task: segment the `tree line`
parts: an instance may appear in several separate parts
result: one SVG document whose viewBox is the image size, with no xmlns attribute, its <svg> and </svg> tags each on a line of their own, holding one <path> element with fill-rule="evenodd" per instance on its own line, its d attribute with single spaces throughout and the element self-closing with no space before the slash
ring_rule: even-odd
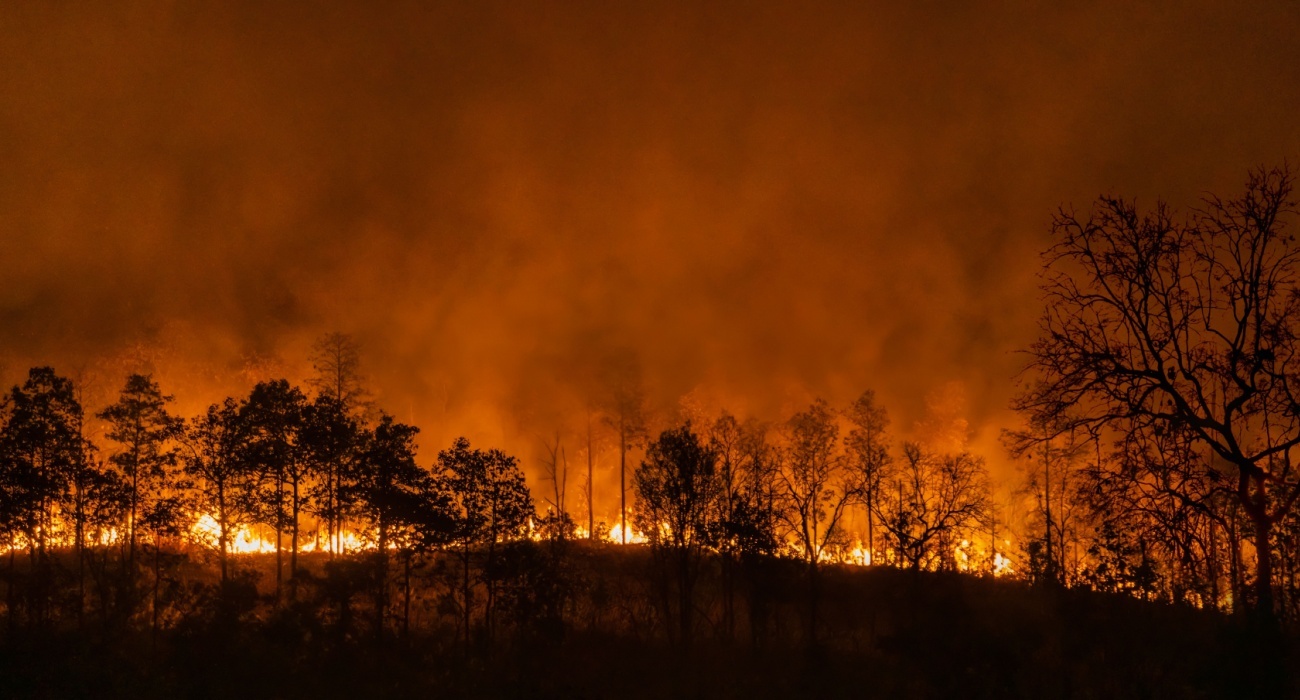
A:
<svg viewBox="0 0 1300 700">
<path fill-rule="evenodd" d="M 499 635 L 561 634 L 567 629 L 648 626 L 665 639 L 689 647 L 707 629 L 715 638 L 760 640 L 779 627 L 791 586 L 800 589 L 800 640 L 817 643 L 824 567 L 849 561 L 912 570 L 1011 575 L 1051 587 L 1090 588 L 1288 624 L 1300 616 L 1300 481 L 1291 458 L 1300 440 L 1300 397 L 1296 397 L 1299 254 L 1290 232 L 1292 177 L 1284 168 L 1253 172 L 1242 197 L 1215 200 L 1181 219 L 1164 204 L 1147 213 L 1121 198 L 1103 198 L 1088 216 L 1060 212 L 1044 265 L 1045 316 L 1015 406 L 1026 422 L 1005 439 L 1024 476 L 1010 488 L 995 489 L 982 456 L 894 439 L 888 414 L 870 390 L 840 407 L 820 400 L 776 423 L 697 413 L 649 429 L 641 394 L 634 381 L 607 381 L 608 401 L 578 434 L 544 439 L 539 466 L 546 493 L 535 502 L 516 457 L 458 439 L 423 465 L 417 455 L 418 430 L 375 408 L 359 379 L 357 345 L 345 335 L 327 335 L 314 348 L 315 376 L 304 390 L 285 380 L 264 381 L 185 419 L 150 375 L 130 374 L 116 400 L 93 415 L 107 427 L 103 446 L 88 440 L 77 385 L 44 366 L 6 393 L 0 418 L 0 546 L 6 554 L 4 606 L 8 638 L 51 626 L 96 624 L 161 631 L 183 624 L 188 611 L 244 599 L 243 614 L 312 605 L 335 630 L 381 639 L 445 633 L 466 650 L 493 644 Z M 617 534 L 597 523 L 593 499 L 593 423 L 617 439 L 620 488 Z M 643 589 L 612 592 L 593 562 L 609 563 L 588 540 L 630 541 L 645 541 Z M 585 511 L 568 498 L 569 464 L 564 439 L 586 442 Z M 271 534 L 272 552 L 237 558 L 233 539 L 252 526 Z"/>
</svg>

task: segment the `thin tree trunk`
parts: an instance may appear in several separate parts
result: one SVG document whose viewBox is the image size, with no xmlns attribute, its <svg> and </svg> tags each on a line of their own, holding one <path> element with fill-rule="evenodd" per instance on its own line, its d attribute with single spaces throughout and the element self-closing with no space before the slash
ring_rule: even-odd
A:
<svg viewBox="0 0 1300 700">
<path fill-rule="evenodd" d="M 387 602 L 387 555 L 388 525 L 381 521 L 379 529 L 377 560 L 377 570 L 376 615 L 376 630 L 378 643 L 382 646 L 383 643 Z"/>
<path fill-rule="evenodd" d="M 282 564 L 283 560 L 282 553 L 282 534 L 283 478 L 277 473 L 276 482 L 276 494 L 274 519 L 275 523 L 276 545 L 276 584 L 275 595 L 277 602 L 280 600 L 282 588 Z"/>
<path fill-rule="evenodd" d="M 620 504 L 621 534 L 622 544 L 626 545 L 627 541 L 626 492 L 625 478 L 626 464 L 626 433 L 625 418 L 620 414 L 619 430 L 620 438 Z"/>
<path fill-rule="evenodd" d="M 403 585 L 404 591 L 403 614 L 403 622 L 402 633 L 403 639 L 409 639 L 411 598 L 411 573 L 412 565 L 411 561 L 412 557 L 411 553 L 407 552 L 404 556 L 404 578 Z"/>
<path fill-rule="evenodd" d="M 228 560 L 229 552 L 228 517 L 224 495 L 224 485 L 219 485 L 217 490 L 218 524 L 219 562 L 220 563 L 221 581 L 224 587 L 228 582 Z"/>
<path fill-rule="evenodd" d="M 462 583 L 463 605 L 463 617 L 465 652 L 467 657 L 471 652 L 471 638 L 470 634 L 471 618 L 471 597 L 470 574 L 470 543 L 466 540 L 463 544 L 463 579 Z"/>
<path fill-rule="evenodd" d="M 7 621 L 9 633 L 8 636 L 11 641 L 16 632 L 16 616 L 17 606 L 16 583 L 16 548 L 11 546 L 9 553 L 9 574 L 7 584 Z"/>
<path fill-rule="evenodd" d="M 1053 556 L 1052 535 L 1051 485 L 1050 474 L 1050 444 L 1044 441 L 1044 489 L 1045 513 L 1046 559 L 1046 576 L 1051 583 L 1056 583 L 1055 561 Z"/>
<path fill-rule="evenodd" d="M 151 646 L 156 647 L 158 628 L 158 605 L 160 582 L 160 542 L 158 537 L 155 537 L 154 548 L 153 573 L 153 581 L 151 607 Z"/>
<path fill-rule="evenodd" d="M 588 540 L 594 539 L 595 535 L 594 526 L 593 478 L 593 456 L 592 451 L 593 447 L 592 440 L 591 423 L 590 410 L 587 414 L 587 463 L 588 471 L 587 488 L 588 518 Z"/>
<path fill-rule="evenodd" d="M 1271 522 L 1265 517 L 1261 517 L 1255 523 L 1256 571 L 1256 585 L 1257 609 L 1265 622 L 1271 624 L 1276 618 L 1273 589 L 1273 559 L 1270 542 Z"/>
<path fill-rule="evenodd" d="M 290 600 L 296 600 L 297 584 L 298 586 L 297 575 L 299 540 L 299 521 L 300 511 L 299 488 L 299 481 L 296 477 L 292 482 L 292 505 L 290 571 Z"/>
</svg>

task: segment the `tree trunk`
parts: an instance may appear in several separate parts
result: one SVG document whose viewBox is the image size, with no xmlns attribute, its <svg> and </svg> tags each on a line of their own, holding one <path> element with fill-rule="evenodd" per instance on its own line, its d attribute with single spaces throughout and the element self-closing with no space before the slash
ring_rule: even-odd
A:
<svg viewBox="0 0 1300 700">
<path fill-rule="evenodd" d="M 16 632 L 16 614 L 17 606 L 16 583 L 16 548 L 11 546 L 9 552 L 9 573 L 6 593 L 7 599 L 8 635 L 10 641 Z"/>
<path fill-rule="evenodd" d="M 470 632 L 471 622 L 471 597 L 470 574 L 470 543 L 466 540 L 463 544 L 462 562 L 463 566 L 462 594 L 465 653 L 468 657 L 471 650 L 471 636 Z"/>
<path fill-rule="evenodd" d="M 620 437 L 620 504 L 621 534 L 622 544 L 627 544 L 626 494 L 625 478 L 626 456 L 626 429 L 624 416 L 620 415 L 619 431 Z"/>
<path fill-rule="evenodd" d="M 160 545 L 159 538 L 155 537 L 154 547 L 153 570 L 153 581 L 151 607 L 151 646 L 156 647 L 158 628 L 158 605 L 160 582 Z"/>
<path fill-rule="evenodd" d="M 679 626 L 681 643 L 684 650 L 688 650 L 691 646 L 692 642 L 693 600 L 690 574 L 689 551 L 683 548 L 680 552 L 678 557 L 679 573 Z"/>
<path fill-rule="evenodd" d="M 1266 516 L 1255 518 L 1256 575 L 1256 606 L 1262 620 L 1267 624 L 1272 624 L 1276 619 L 1273 590 L 1273 557 L 1270 542 L 1272 523 Z"/>
<path fill-rule="evenodd" d="M 490 534 L 488 546 L 488 557 L 485 567 L 487 594 L 484 617 L 487 642 L 490 646 L 493 640 L 494 630 L 494 609 L 496 564 L 495 555 L 496 533 L 496 521 L 495 500 L 494 498 L 492 517 L 492 530 Z"/>
<path fill-rule="evenodd" d="M 1045 512 L 1046 561 L 1045 573 L 1049 582 L 1056 583 L 1055 562 L 1053 552 L 1051 496 L 1050 471 L 1050 443 L 1044 442 L 1044 490 Z"/>
<path fill-rule="evenodd" d="M 587 463 L 588 469 L 587 490 L 588 514 L 588 540 L 594 539 L 595 535 L 594 528 L 593 476 L 593 464 L 591 423 L 590 412 L 588 410 L 587 419 Z"/>
<path fill-rule="evenodd" d="M 808 564 L 808 576 L 809 590 L 808 609 L 809 613 L 807 634 L 808 646 L 810 650 L 815 648 L 817 644 L 818 614 L 818 566 L 815 556 L 810 556 Z"/>
<path fill-rule="evenodd" d="M 275 513 L 273 514 L 276 538 L 276 582 L 275 595 L 277 602 L 280 600 L 282 588 L 282 531 L 283 479 L 277 474 L 276 485 Z"/>
<path fill-rule="evenodd" d="M 381 521 L 379 529 L 377 560 L 376 622 L 376 633 L 377 639 L 382 646 L 383 642 L 387 596 L 387 525 Z"/>
<path fill-rule="evenodd" d="M 132 474 L 132 482 L 130 512 L 128 523 L 128 552 L 127 569 L 134 572 L 135 553 L 136 545 L 136 525 L 138 498 L 138 464 Z"/>
<path fill-rule="evenodd" d="M 225 502 L 223 486 L 218 486 L 217 497 L 218 515 L 218 534 L 219 556 L 221 579 L 223 586 L 228 583 L 228 557 L 229 551 L 228 516 Z"/>
<path fill-rule="evenodd" d="M 409 639 L 411 598 L 411 583 L 412 555 L 409 551 L 404 554 L 404 569 L 403 588 L 404 592 L 402 633 L 403 639 Z"/>
<path fill-rule="evenodd" d="M 290 600 L 296 599 L 297 585 L 297 574 L 299 539 L 299 519 L 300 511 L 299 488 L 299 480 L 295 478 L 292 482 L 292 509 L 290 566 Z"/>
</svg>

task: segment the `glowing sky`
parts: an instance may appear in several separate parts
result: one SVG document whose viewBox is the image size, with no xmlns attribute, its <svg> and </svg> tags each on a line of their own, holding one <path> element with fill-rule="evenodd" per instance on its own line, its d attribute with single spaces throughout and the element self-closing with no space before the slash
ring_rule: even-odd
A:
<svg viewBox="0 0 1300 700">
<path fill-rule="evenodd" d="M 978 445 L 992 450 L 1038 310 L 1034 278 L 1052 210 L 1109 192 L 1191 206 L 1203 191 L 1234 192 L 1249 167 L 1300 156 L 1300 3 L 1076 3 L 1064 10 L 1019 3 L 653 3 L 244 3 L 57 4 L 17 2 L 0 6 L 0 329 L 7 382 L 36 360 L 63 368 L 147 366 L 192 410 L 261 372 L 302 377 L 309 341 L 324 330 L 350 331 L 365 343 L 367 370 L 385 406 L 424 427 L 426 445 L 462 432 L 528 452 L 551 426 L 573 415 L 609 363 L 634 357 L 662 414 L 693 389 L 697 400 L 774 418 L 818 394 L 839 402 L 874 386 L 904 433 L 917 431 L 929 404 L 970 421 Z"/>
</svg>

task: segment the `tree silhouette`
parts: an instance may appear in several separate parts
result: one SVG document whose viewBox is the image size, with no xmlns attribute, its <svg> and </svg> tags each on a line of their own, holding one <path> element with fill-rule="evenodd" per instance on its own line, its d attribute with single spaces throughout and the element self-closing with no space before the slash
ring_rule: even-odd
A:
<svg viewBox="0 0 1300 700">
<path fill-rule="evenodd" d="M 1045 257 L 1043 333 L 1031 348 L 1031 380 L 1015 407 L 1046 421 L 1070 411 L 1068 425 L 1116 432 L 1188 430 L 1217 457 L 1212 466 L 1233 482 L 1233 494 L 1254 528 L 1255 594 L 1258 608 L 1265 620 L 1275 618 L 1273 533 L 1277 523 L 1292 512 L 1300 492 L 1293 453 L 1300 444 L 1300 341 L 1300 297 L 1297 293 L 1300 252 L 1287 228 L 1294 211 L 1292 174 L 1285 168 L 1252 171 L 1243 194 L 1234 199 L 1207 198 L 1203 208 L 1181 221 L 1162 203 L 1143 213 L 1130 201 L 1106 196 L 1085 218 L 1062 210 L 1051 227 L 1056 241 Z"/>
<path fill-rule="evenodd" d="M 524 536 L 534 511 L 532 499 L 515 458 L 495 449 L 485 451 L 471 448 L 468 439 L 457 438 L 451 448 L 438 453 L 439 479 L 452 500 L 452 512 L 455 518 L 454 540 L 458 544 L 462 567 L 462 610 L 466 651 L 470 649 L 472 597 L 471 582 L 471 558 L 475 547 L 487 547 L 483 576 L 487 589 L 483 620 L 489 639 L 492 633 L 492 610 L 495 587 L 496 551 L 500 541 Z"/>
<path fill-rule="evenodd" d="M 411 562 L 416 550 L 439 545 L 451 538 L 452 522 L 449 497 L 439 489 L 430 472 L 416 465 L 414 439 L 419 429 L 394 421 L 391 416 L 381 414 L 379 421 L 366 435 L 353 468 L 353 477 L 341 493 L 359 522 L 375 540 L 376 631 L 381 640 L 384 634 L 389 580 L 388 563 L 391 548 L 397 550 L 404 564 L 403 591 L 403 632 L 409 628 Z"/>
<path fill-rule="evenodd" d="M 630 355 L 619 355 L 609 370 L 608 389 L 604 411 L 604 422 L 617 435 L 619 454 L 620 516 L 621 543 L 626 545 L 628 537 L 627 506 L 627 453 L 646 433 L 646 417 L 645 398 L 638 367 Z"/>
<path fill-rule="evenodd" d="M 1041 517 L 1041 537 L 1029 535 L 1026 548 L 1029 555 L 1029 573 L 1036 580 L 1058 584 L 1067 582 L 1064 564 L 1066 535 L 1079 491 L 1079 469 L 1075 464 L 1089 446 L 1100 447 L 1099 441 L 1093 436 L 1080 436 L 1077 430 L 1059 430 L 1056 425 L 1037 422 L 1026 430 L 1005 432 L 1003 438 L 1009 453 L 1022 459 L 1026 474 L 1023 486 L 1034 498 L 1034 517 Z"/>
<path fill-rule="evenodd" d="M 33 620 L 42 622 L 46 619 L 49 590 L 48 542 L 58 525 L 56 514 L 69 495 L 74 475 L 86 457 L 80 432 L 82 410 L 69 380 L 56 374 L 51 367 L 32 368 L 24 385 L 11 389 L 7 402 L 7 414 L 0 446 L 0 483 L 7 495 L 3 497 L 8 523 L 6 529 L 12 533 L 20 533 L 26 542 L 36 579 L 31 598 Z M 13 559 L 11 550 L 11 584 L 12 588 Z"/>
<path fill-rule="evenodd" d="M 127 523 L 128 553 L 127 568 L 134 567 L 139 520 L 154 509 L 159 502 L 168 497 L 170 471 L 177 465 L 177 453 L 174 443 L 183 428 L 183 420 L 168 413 L 165 406 L 173 397 L 162 394 L 156 382 L 148 375 L 132 374 L 127 379 L 117 401 L 100 412 L 97 416 L 109 424 L 107 437 L 119 444 L 119 449 L 109 456 L 109 462 L 117 468 L 129 490 L 129 502 Z"/>
<path fill-rule="evenodd" d="M 693 432 L 689 423 L 664 432 L 647 447 L 646 457 L 633 476 L 638 507 L 634 514 L 634 523 L 646 536 L 661 562 L 668 560 L 677 593 L 676 612 L 679 641 L 688 648 L 692 639 L 692 624 L 695 613 L 694 588 L 702 551 L 712 540 L 720 490 L 717 453 Z M 672 611 L 672 606 L 665 605 L 666 612 Z"/>
<path fill-rule="evenodd" d="M 986 517 L 989 507 L 989 484 L 983 460 L 968 453 L 941 455 L 928 454 L 917 444 L 909 443 L 904 446 L 902 463 L 883 484 L 881 497 L 877 502 L 877 513 L 895 551 L 914 570 L 925 568 L 955 569 L 955 548 L 962 538 L 979 527 Z"/>
<path fill-rule="evenodd" d="M 259 511 L 258 475 L 248 456 L 246 426 L 242 418 L 239 404 L 231 397 L 210 406 L 204 413 L 190 420 L 184 438 L 184 470 L 190 481 L 194 504 L 200 513 L 212 515 L 217 527 L 217 547 L 222 584 L 228 583 L 230 572 L 231 535 L 241 526 L 255 519 Z"/>
<path fill-rule="evenodd" d="M 875 564 L 877 557 L 875 542 L 875 512 L 881 486 L 892 460 L 889 452 L 887 431 L 889 424 L 888 413 L 876 401 L 874 391 L 867 390 L 851 404 L 845 414 L 852 427 L 844 442 L 851 466 L 858 472 L 861 488 L 861 495 L 868 519 L 867 542 L 871 562 Z"/>
<path fill-rule="evenodd" d="M 371 410 L 371 395 L 365 385 L 365 378 L 361 371 L 361 345 L 353 336 L 339 332 L 331 332 L 320 337 L 312 346 L 311 361 L 315 374 L 307 384 L 319 396 L 329 397 L 338 402 L 348 414 L 364 416 Z"/>
<path fill-rule="evenodd" d="M 843 455 L 839 449 L 839 430 L 834 414 L 824 400 L 817 400 L 807 410 L 794 415 L 786 424 L 788 436 L 784 466 L 777 474 L 777 490 L 782 503 L 778 516 L 798 548 L 807 568 L 808 586 L 808 642 L 815 645 L 817 632 L 818 567 L 827 548 L 843 536 L 841 525 L 847 510 L 860 493 L 860 484 L 856 475 L 848 469 Z"/>
<path fill-rule="evenodd" d="M 341 492 L 348 488 L 347 478 L 355 472 L 354 466 L 362 430 L 357 419 L 349 414 L 344 403 L 329 395 L 320 395 L 304 407 L 301 442 L 312 473 L 319 477 L 310 493 L 317 515 L 324 519 L 329 552 L 332 559 L 343 550 L 342 527 L 347 514 L 344 499 L 340 499 Z"/>
<path fill-rule="evenodd" d="M 241 408 L 240 418 L 245 424 L 246 445 L 251 462 L 258 467 L 268 487 L 264 495 L 263 521 L 274 527 L 276 535 L 276 591 L 278 597 L 282 586 L 282 539 L 285 528 L 290 531 L 290 579 L 298 575 L 299 527 L 301 513 L 308 505 L 308 492 L 305 487 L 310 474 L 311 465 L 302 438 L 306 398 L 299 389 L 281 379 L 257 384 Z"/>
<path fill-rule="evenodd" d="M 544 454 L 541 460 L 544 478 L 552 484 L 551 495 L 544 498 L 548 506 L 548 512 L 540 516 L 538 524 L 548 537 L 566 539 L 571 536 L 574 526 L 572 519 L 568 512 L 566 505 L 568 474 L 567 454 L 561 440 L 561 433 L 557 429 L 553 441 L 543 441 Z"/>
</svg>

